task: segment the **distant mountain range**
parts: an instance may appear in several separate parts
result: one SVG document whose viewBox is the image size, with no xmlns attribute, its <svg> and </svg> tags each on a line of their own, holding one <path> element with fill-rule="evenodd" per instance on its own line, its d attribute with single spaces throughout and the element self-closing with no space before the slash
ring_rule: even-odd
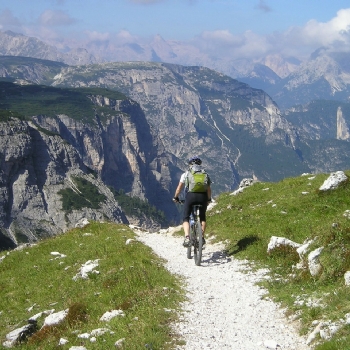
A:
<svg viewBox="0 0 350 350">
<path fill-rule="evenodd" d="M 188 43 L 164 40 L 160 35 L 155 36 L 154 40 L 149 44 L 130 42 L 117 47 L 107 45 L 101 53 L 100 48 L 91 44 L 88 48 L 74 49 L 66 48 L 65 52 L 60 52 L 56 47 L 48 45 L 37 39 L 7 31 L 8 32 L 0 32 L 0 55 L 23 56 L 50 60 L 64 63 L 70 65 L 77 65 L 110 62 L 142 61 L 147 62 L 158 62 L 178 64 L 186 66 L 203 66 L 225 74 L 233 78 L 246 83 L 255 88 L 261 89 L 269 94 L 282 110 L 287 109 L 293 106 L 308 103 L 313 100 L 324 99 L 344 101 L 348 101 L 350 94 L 350 54 L 345 52 L 331 52 L 326 48 L 321 48 L 314 52 L 307 61 L 303 62 L 293 57 L 283 57 L 279 55 L 270 55 L 258 60 L 234 60 L 228 57 L 212 56 L 203 53 L 196 47 Z M 92 52 L 98 52 L 101 57 L 93 56 Z"/>
<path fill-rule="evenodd" d="M 60 52 L 56 47 L 47 44 L 35 38 L 16 33 L 9 31 L 4 32 L 0 32 L 0 56 L 19 56 L 36 58 L 60 62 L 72 65 L 76 65 L 97 63 L 98 60 L 92 55 L 88 53 L 86 49 L 77 49 L 67 50 L 67 52 Z"/>
<path fill-rule="evenodd" d="M 331 100 L 348 101 L 350 94 L 350 53 L 342 52 L 331 52 L 326 48 L 321 48 L 314 52 L 307 61 L 303 62 L 293 57 L 283 57 L 279 55 L 269 55 L 257 61 L 244 59 L 240 60 L 234 60 L 227 57 L 211 56 L 202 52 L 193 45 L 176 41 L 166 41 L 158 34 L 151 43 L 146 45 L 132 42 L 117 46 L 107 44 L 102 48 L 96 43 L 91 43 L 87 48 L 75 49 L 67 48 L 65 52 L 61 52 L 55 47 L 47 44 L 37 39 L 8 31 L 0 33 L 0 55 L 23 56 L 50 60 L 65 63 L 69 65 L 77 65 L 107 62 L 135 61 L 172 63 L 188 66 L 201 66 L 210 68 L 246 83 L 253 87 L 267 92 L 282 110 L 298 105 L 321 99 Z M 95 57 L 92 53 L 96 53 Z"/>
</svg>

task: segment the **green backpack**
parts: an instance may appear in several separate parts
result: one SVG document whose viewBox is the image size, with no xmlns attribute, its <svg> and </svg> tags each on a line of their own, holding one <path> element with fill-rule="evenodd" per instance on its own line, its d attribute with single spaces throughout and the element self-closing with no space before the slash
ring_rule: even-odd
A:
<svg viewBox="0 0 350 350">
<path fill-rule="evenodd" d="M 208 174 L 198 166 L 191 166 L 193 167 L 189 170 L 187 175 L 185 184 L 188 189 L 188 192 L 197 192 L 206 193 L 208 188 L 209 182 Z"/>
</svg>

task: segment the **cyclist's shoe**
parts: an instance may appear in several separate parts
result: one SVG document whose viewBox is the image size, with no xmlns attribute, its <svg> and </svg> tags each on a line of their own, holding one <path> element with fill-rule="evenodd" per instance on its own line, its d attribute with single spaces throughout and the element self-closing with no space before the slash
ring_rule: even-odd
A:
<svg viewBox="0 0 350 350">
<path fill-rule="evenodd" d="M 190 245 L 190 241 L 189 236 L 186 236 L 184 240 L 183 245 L 185 247 L 189 247 Z"/>
</svg>

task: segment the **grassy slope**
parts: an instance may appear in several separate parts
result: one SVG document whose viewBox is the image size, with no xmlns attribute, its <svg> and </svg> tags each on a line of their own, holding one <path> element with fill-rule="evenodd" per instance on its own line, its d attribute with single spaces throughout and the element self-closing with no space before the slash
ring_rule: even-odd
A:
<svg viewBox="0 0 350 350">
<path fill-rule="evenodd" d="M 99 107 L 95 106 L 88 96 L 93 95 L 101 95 L 116 100 L 125 100 L 126 96 L 118 92 L 100 88 L 78 88 L 74 89 L 64 88 L 58 88 L 41 85 L 25 85 L 23 86 L 4 81 L 0 81 L 0 121 L 7 121 L 6 117 L 13 115 L 29 118 L 35 115 L 45 115 L 51 117 L 60 114 L 64 114 L 69 116 L 74 119 L 89 122 L 93 120 L 96 113 L 109 115 L 118 113 L 107 107 Z"/>
<path fill-rule="evenodd" d="M 18 251 L 12 251 L 0 264 L 0 289 L 1 293 L 0 304 L 0 335 L 1 343 L 8 332 L 26 324 L 28 318 L 42 311 L 53 309 L 57 311 L 69 309 L 68 317 L 61 325 L 41 330 L 26 344 L 18 345 L 18 349 L 56 349 L 61 337 L 69 340 L 68 344 L 59 348 L 66 349 L 72 346 L 88 344 L 88 349 L 112 349 L 117 340 L 125 337 L 125 349 L 144 349 L 146 344 L 152 344 L 154 349 L 171 347 L 166 343 L 171 341 L 169 323 L 175 316 L 175 312 L 167 312 L 166 309 L 176 309 L 179 301 L 184 297 L 179 290 L 179 281 L 167 272 L 160 261 L 147 247 L 136 241 L 126 245 L 126 240 L 135 236 L 127 226 L 107 223 L 93 223 L 82 229 L 76 229 L 64 235 L 43 241 L 33 247 Z M 72 280 L 83 263 L 100 258 L 98 269 L 99 274 L 90 274 L 89 279 Z M 115 334 L 107 333 L 97 338 L 95 343 L 76 337 L 79 334 L 107 327 Z M 118 317 L 107 323 L 98 320 L 105 312 L 121 308 L 125 313 L 125 317 Z M 67 256 L 60 259 L 50 253 L 58 252 Z M 39 328 L 43 324 L 44 316 L 39 319 Z M 34 305 L 33 310 L 28 313 L 28 308 Z M 88 237 L 83 233 L 92 233 Z"/>
<path fill-rule="evenodd" d="M 209 215 L 208 226 L 208 233 L 217 236 L 217 240 L 229 240 L 228 251 L 237 258 L 250 260 L 257 267 L 270 267 L 272 278 L 262 284 L 268 288 L 271 297 L 280 302 L 292 312 L 299 315 L 302 325 L 302 331 L 307 334 L 316 327 L 311 323 L 315 320 L 336 321 L 344 317 L 350 310 L 350 302 L 348 296 L 349 287 L 345 286 L 343 274 L 350 269 L 350 220 L 343 216 L 344 212 L 350 208 L 350 182 L 343 183 L 338 189 L 324 193 L 318 189 L 329 175 L 321 174 L 314 177 L 309 175 L 286 179 L 277 183 L 257 183 L 235 196 L 225 193 L 218 198 L 218 204 Z M 271 254 L 267 254 L 267 247 L 271 236 L 282 236 L 301 244 L 308 239 L 315 239 L 309 251 L 324 246 L 320 259 L 323 269 L 320 276 L 313 278 L 307 269 L 299 270 L 294 267 L 299 261 L 299 257 L 295 250 L 289 249 L 278 250 Z M 346 326 L 330 341 L 317 348 L 319 349 L 350 349 L 350 333 L 350 327 Z M 319 301 L 319 306 L 315 303 L 311 307 L 295 304 L 301 300 L 305 302 L 310 298 Z M 346 176 L 350 176 L 349 170 Z"/>
<path fill-rule="evenodd" d="M 61 336 L 70 340 L 69 346 L 87 343 L 89 341 L 78 339 L 74 331 L 87 332 L 107 325 L 100 323 L 98 318 L 106 311 L 119 308 L 125 311 L 127 317 L 114 319 L 109 326 L 115 333 L 99 337 L 96 343 L 89 344 L 89 349 L 99 349 L 101 345 L 112 346 L 119 338 L 125 338 L 128 349 L 141 349 L 152 342 L 154 348 L 171 347 L 169 323 L 175 314 L 165 312 L 164 308 L 175 309 L 183 296 L 179 291 L 179 281 L 169 275 L 155 256 L 138 241 L 126 246 L 126 240 L 134 236 L 127 226 L 94 223 L 83 229 L 77 229 L 58 237 L 44 241 L 34 247 L 19 251 L 12 251 L 0 264 L 0 289 L 2 297 L 0 301 L 0 332 L 1 339 L 11 330 L 25 324 L 27 319 L 37 312 L 54 308 L 58 311 L 68 308 L 72 311 L 68 322 L 33 339 L 34 344 L 19 346 L 24 349 L 54 349 Z M 257 183 L 235 196 L 228 193 L 221 194 L 217 200 L 218 204 L 208 214 L 208 235 L 215 235 L 217 241 L 228 241 L 227 250 L 236 258 L 249 260 L 254 268 L 269 267 L 272 278 L 261 283 L 269 290 L 269 295 L 299 317 L 304 335 L 309 333 L 316 327 L 311 323 L 316 320 L 335 322 L 344 317 L 350 310 L 348 290 L 344 282 L 344 273 L 350 269 L 350 221 L 342 214 L 350 208 L 350 182 L 345 182 L 338 189 L 320 193 L 319 188 L 329 175 L 321 174 L 316 176 L 308 175 L 286 179 L 277 183 Z M 299 261 L 299 256 L 291 249 L 277 250 L 267 255 L 267 247 L 271 236 L 282 236 L 301 244 L 308 239 L 315 240 L 309 251 L 324 246 L 320 259 L 323 269 L 321 275 L 315 278 L 311 276 L 307 269 L 299 270 L 294 267 Z M 317 350 L 343 350 L 349 348 L 350 338 L 349 326 L 345 326 L 329 341 L 318 346 Z M 87 280 L 71 281 L 82 263 L 100 258 L 99 275 L 93 275 Z M 57 259 L 51 255 L 52 250 L 65 254 L 67 258 Z M 308 300 L 319 301 L 309 306 L 305 306 Z M 32 305 L 36 305 L 31 313 L 26 310 Z M 82 236 L 89 231 L 93 236 Z M 350 177 L 350 170 L 345 173 Z"/>
</svg>

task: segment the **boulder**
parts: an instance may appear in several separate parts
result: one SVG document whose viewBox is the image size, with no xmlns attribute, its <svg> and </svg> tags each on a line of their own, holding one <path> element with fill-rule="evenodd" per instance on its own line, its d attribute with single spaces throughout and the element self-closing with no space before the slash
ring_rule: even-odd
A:
<svg viewBox="0 0 350 350">
<path fill-rule="evenodd" d="M 338 171 L 336 172 L 330 174 L 330 175 L 324 182 L 319 189 L 321 191 L 325 191 L 337 188 L 339 185 L 341 183 L 347 180 L 347 177 L 343 171 Z"/>
<path fill-rule="evenodd" d="M 300 247 L 302 245 L 288 239 L 284 237 L 282 237 L 272 236 L 268 245 L 267 252 L 269 253 L 276 248 L 282 246 L 289 246 L 296 249 Z"/>
<path fill-rule="evenodd" d="M 322 270 L 322 265 L 320 264 L 319 257 L 323 249 L 323 247 L 320 247 L 313 251 L 308 255 L 308 264 L 310 273 L 312 276 L 316 276 L 320 274 Z"/>
</svg>

